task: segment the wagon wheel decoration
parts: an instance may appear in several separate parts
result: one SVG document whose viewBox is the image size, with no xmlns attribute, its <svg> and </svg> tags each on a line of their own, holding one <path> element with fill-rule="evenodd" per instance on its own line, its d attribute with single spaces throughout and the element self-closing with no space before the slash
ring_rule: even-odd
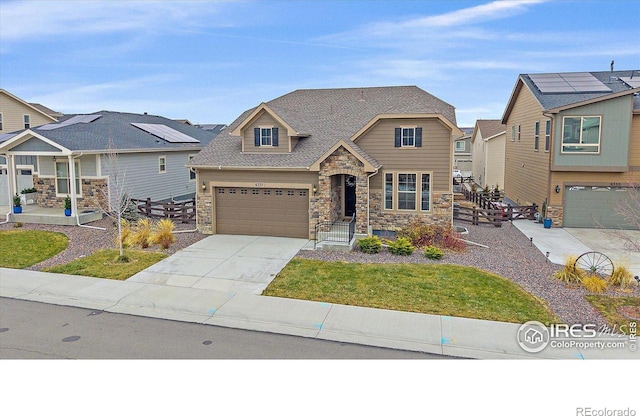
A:
<svg viewBox="0 0 640 416">
<path fill-rule="evenodd" d="M 596 275 L 603 278 L 612 276 L 614 271 L 614 266 L 612 261 L 609 257 L 602 253 L 594 251 L 590 251 L 582 254 L 576 260 L 574 264 L 574 270 L 576 271 L 579 269 L 586 271 L 587 273 Z"/>
</svg>

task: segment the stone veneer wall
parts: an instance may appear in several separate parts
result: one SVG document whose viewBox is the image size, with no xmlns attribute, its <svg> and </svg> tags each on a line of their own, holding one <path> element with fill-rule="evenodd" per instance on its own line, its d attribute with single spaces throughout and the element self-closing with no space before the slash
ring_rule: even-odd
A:
<svg viewBox="0 0 640 416">
<path fill-rule="evenodd" d="M 196 200 L 196 214 L 198 227 L 199 231 L 205 234 L 213 234 L 213 229 L 212 225 L 213 223 L 213 198 L 211 193 L 198 193 Z"/>
<path fill-rule="evenodd" d="M 97 209 L 101 209 L 104 198 L 102 189 L 106 188 L 107 184 L 107 179 L 81 179 L 82 197 L 77 199 L 78 210 Z M 56 196 L 55 178 L 41 178 L 34 174 L 33 176 L 34 186 L 38 190 L 37 199 L 37 203 L 40 207 L 64 209 L 64 201 L 65 197 L 60 197 Z"/>
<path fill-rule="evenodd" d="M 452 223 L 453 211 L 453 194 L 446 192 L 432 192 L 432 208 L 430 212 L 408 211 L 410 212 L 388 211 L 383 210 L 383 194 L 382 190 L 371 191 L 370 198 L 370 224 L 373 230 L 396 231 L 407 225 L 413 218 L 420 218 L 430 224 L 445 225 L 449 225 Z"/>
<path fill-rule="evenodd" d="M 555 227 L 562 227 L 563 225 L 563 206 L 548 206 L 546 212 L 547 218 L 551 218 L 552 220 L 552 226 Z"/>
<path fill-rule="evenodd" d="M 356 177 L 356 233 L 367 233 L 367 199 L 368 183 L 366 174 L 363 163 L 354 156 L 343 147 L 339 147 L 333 154 L 328 157 L 321 163 L 318 182 L 318 190 L 316 196 L 310 199 L 311 208 L 310 234 L 313 238 L 314 228 L 316 223 L 333 220 L 332 215 L 332 176 L 344 174 L 351 175 Z"/>
</svg>

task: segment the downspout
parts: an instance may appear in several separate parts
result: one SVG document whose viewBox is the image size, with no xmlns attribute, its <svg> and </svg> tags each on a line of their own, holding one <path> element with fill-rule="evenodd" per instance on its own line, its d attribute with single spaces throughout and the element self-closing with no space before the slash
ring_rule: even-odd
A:
<svg viewBox="0 0 640 416">
<path fill-rule="evenodd" d="M 9 222 L 9 217 L 12 211 L 12 208 L 10 203 L 8 212 L 6 213 L 6 217 L 5 221 L 1 222 L 0 221 L 0 225 L 5 224 Z M 10 198 L 12 197 L 11 193 L 10 180 L 11 179 L 7 178 L 8 194 Z M 9 172 L 9 168 L 8 155 L 5 153 L 4 155 L 7 161 L 7 175 Z"/>
<path fill-rule="evenodd" d="M 9 196 L 13 202 L 13 199 L 14 193 L 12 192 L 13 188 L 12 183 L 16 182 L 15 186 L 17 189 L 17 182 L 15 176 L 13 156 L 5 154 L 7 161 L 8 188 Z M 0 224 L 4 224 L 9 222 L 9 217 L 12 211 L 13 203 L 11 202 L 9 207 L 9 211 L 7 212 L 5 221 L 0 223 Z"/>
<path fill-rule="evenodd" d="M 75 156 L 71 155 L 69 157 L 69 167 L 70 175 L 72 179 L 70 180 L 72 192 L 72 207 L 76 221 L 76 225 L 80 227 L 101 230 L 106 232 L 106 228 L 86 225 L 81 224 L 79 220 L 79 215 L 77 207 L 77 197 L 76 195 L 77 191 L 75 188 L 75 164 L 74 159 L 81 157 L 84 153 L 81 153 Z M 73 172 L 73 175 L 70 174 Z"/>
<path fill-rule="evenodd" d="M 372 174 L 367 176 L 367 234 L 369 234 L 370 222 L 370 178 L 378 173 L 380 168 L 377 168 Z M 384 202 L 384 182 L 383 184 L 383 204 Z"/>
</svg>

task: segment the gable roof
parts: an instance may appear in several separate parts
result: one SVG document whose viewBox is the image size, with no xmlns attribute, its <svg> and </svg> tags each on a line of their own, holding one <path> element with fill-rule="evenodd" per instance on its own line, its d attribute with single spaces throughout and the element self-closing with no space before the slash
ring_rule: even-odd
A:
<svg viewBox="0 0 640 416">
<path fill-rule="evenodd" d="M 47 108 L 38 104 L 32 104 L 25 101 L 5 90 L 0 88 L 0 93 L 3 93 L 14 100 L 30 108 L 36 112 L 53 121 L 56 121 L 56 118 L 44 110 Z M 41 108 L 38 107 L 43 107 Z"/>
<path fill-rule="evenodd" d="M 476 122 L 477 129 L 481 134 L 483 140 L 487 140 L 496 136 L 502 133 L 506 133 L 506 127 L 501 120 L 483 120 L 481 119 Z M 474 141 L 476 135 L 474 134 Z"/>
<path fill-rule="evenodd" d="M 42 112 L 56 119 L 57 119 L 63 116 L 64 114 L 60 112 L 56 111 L 53 110 L 41 104 L 37 103 L 28 103 L 32 106 Z"/>
<path fill-rule="evenodd" d="M 397 87 L 381 87 L 296 90 L 246 111 L 217 137 L 215 145 L 209 145 L 194 158 L 192 166 L 270 168 L 268 167 L 308 169 L 331 148 L 342 140 L 354 139 L 354 135 L 369 124 L 373 120 L 382 115 L 439 115 L 451 126 L 457 129 L 454 107 L 415 86 L 401 86 Z M 291 153 L 269 154 L 242 153 L 239 127 L 246 125 L 247 119 L 254 117 L 261 111 L 267 111 L 286 123 L 287 128 L 299 135 L 303 135 Z M 351 147 L 358 152 L 364 157 L 364 151 L 356 147 Z"/>
<path fill-rule="evenodd" d="M 623 71 L 609 71 L 574 73 L 525 74 L 519 76 L 502 118 L 502 122 L 505 123 L 512 109 L 518 94 L 524 86 L 529 89 L 544 111 L 580 105 L 624 95 L 631 94 L 639 90 L 632 87 L 634 78 L 640 77 L 640 70 L 625 70 Z M 591 91 L 587 89 L 583 92 L 576 91 L 554 92 L 544 88 L 540 78 L 547 76 L 556 78 L 566 76 L 580 76 L 589 75 L 601 83 L 603 92 Z M 636 104 L 634 100 L 634 109 L 638 110 Z"/>
<path fill-rule="evenodd" d="M 9 139 L 13 142 L 31 134 L 35 137 L 43 137 L 71 151 L 93 153 L 97 153 L 107 150 L 111 142 L 118 151 L 132 152 L 139 151 L 165 151 L 191 149 L 198 151 L 210 143 L 217 133 L 192 126 L 177 121 L 153 115 L 101 111 L 88 115 L 65 115 L 56 123 L 52 123 L 22 131 Z M 188 136 L 198 142 L 172 142 L 170 137 L 161 138 L 133 124 L 144 125 L 162 125 Z M 1 145 L 7 148 L 9 140 Z M 73 120 L 81 120 L 70 124 Z"/>
</svg>

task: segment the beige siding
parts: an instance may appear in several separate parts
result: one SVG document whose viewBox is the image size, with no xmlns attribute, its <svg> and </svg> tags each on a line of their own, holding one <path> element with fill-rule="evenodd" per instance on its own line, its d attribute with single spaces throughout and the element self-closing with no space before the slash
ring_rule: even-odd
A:
<svg viewBox="0 0 640 416">
<path fill-rule="evenodd" d="M 629 165 L 630 169 L 640 171 L 640 114 L 635 114 L 632 119 L 631 138 L 629 148 Z"/>
<path fill-rule="evenodd" d="M 448 191 L 451 186 L 452 142 L 450 129 L 436 119 L 385 119 L 378 122 L 362 136 L 356 140 L 357 145 L 383 165 L 382 170 L 391 171 L 413 172 L 418 171 L 433 172 L 432 183 L 433 191 Z M 394 133 L 396 127 L 422 127 L 422 147 L 416 148 L 394 148 Z M 382 189 L 381 173 L 378 173 L 370 182 L 372 189 Z"/>
<path fill-rule="evenodd" d="M 486 177 L 486 151 L 487 145 L 484 141 L 481 132 L 476 126 L 475 138 L 471 144 L 472 148 L 472 174 L 475 182 L 482 187 L 485 187 Z"/>
<path fill-rule="evenodd" d="M 240 186 L 232 184 L 236 183 L 243 183 L 245 187 L 253 183 L 252 187 L 261 186 L 257 184 L 300 184 L 317 185 L 318 181 L 318 174 L 315 172 L 294 172 L 272 171 L 257 170 L 253 171 L 241 170 L 198 170 L 200 185 L 204 181 L 207 185 L 207 190 L 209 187 L 208 183 L 213 182 L 217 184 L 221 184 L 226 183 L 230 186 Z"/>
<path fill-rule="evenodd" d="M 287 134 L 287 129 L 276 121 L 271 115 L 263 111 L 253 122 L 246 126 L 243 135 L 243 151 L 247 153 L 289 153 L 289 138 Z M 254 140 L 254 127 L 278 127 L 279 147 L 264 146 L 256 147 Z"/>
<path fill-rule="evenodd" d="M 483 186 L 486 184 L 490 186 L 498 185 L 499 189 L 504 189 L 505 169 L 505 145 L 506 135 L 504 134 L 492 139 L 485 143 L 486 155 L 486 171 Z"/>
<path fill-rule="evenodd" d="M 53 122 L 52 120 L 41 113 L 8 95 L 0 91 L 0 112 L 2 115 L 2 127 L 0 133 L 7 133 L 24 129 L 24 115 L 26 114 L 30 115 L 30 119 L 31 127 L 34 127 Z"/>
<path fill-rule="evenodd" d="M 550 153 L 544 151 L 544 129 L 547 118 L 543 116 L 541 107 L 527 87 L 523 86 L 518 95 L 512 110 L 506 123 L 506 150 L 504 187 L 506 196 L 517 203 L 523 205 L 535 203 L 540 205 L 549 194 L 549 169 Z M 534 151 L 535 121 L 540 121 L 540 151 Z M 516 134 L 515 141 L 512 141 L 512 129 L 515 125 Z M 519 142 L 517 137 L 518 125 L 521 129 Z"/>
</svg>

